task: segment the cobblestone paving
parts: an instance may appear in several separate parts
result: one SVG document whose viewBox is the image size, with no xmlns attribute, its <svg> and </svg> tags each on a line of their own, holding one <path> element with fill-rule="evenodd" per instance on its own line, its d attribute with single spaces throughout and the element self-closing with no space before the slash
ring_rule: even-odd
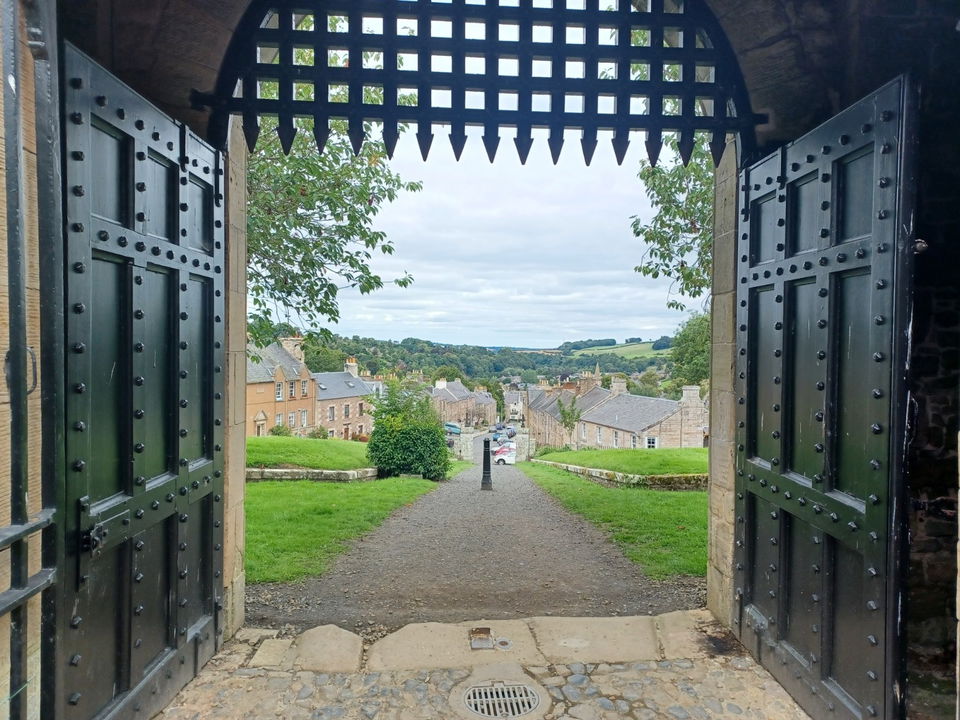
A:
<svg viewBox="0 0 960 720">
<path fill-rule="evenodd" d="M 456 713 L 450 702 L 461 703 L 462 688 L 450 699 L 457 687 L 471 676 L 471 669 L 456 669 L 351 673 L 319 673 L 247 666 L 260 639 L 248 633 L 246 640 L 232 640 L 157 719 L 162 720 L 253 720 L 282 718 L 290 720 L 448 720 L 464 716 L 462 708 Z M 753 718 L 765 720 L 804 720 L 808 717 L 794 705 L 783 689 L 750 658 L 736 653 L 719 656 L 619 664 L 572 664 L 519 668 L 534 686 L 545 690 L 545 720 L 709 720 L 713 718 Z"/>
</svg>

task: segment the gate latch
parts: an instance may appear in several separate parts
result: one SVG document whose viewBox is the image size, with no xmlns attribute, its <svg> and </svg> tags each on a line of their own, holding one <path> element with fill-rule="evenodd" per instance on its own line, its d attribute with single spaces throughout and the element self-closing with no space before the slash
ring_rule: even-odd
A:
<svg viewBox="0 0 960 720">
<path fill-rule="evenodd" d="M 94 557 L 99 557 L 101 553 L 101 548 L 106 538 L 108 531 L 102 523 L 98 523 L 88 530 L 81 532 L 80 537 L 80 552 L 89 553 Z"/>
</svg>

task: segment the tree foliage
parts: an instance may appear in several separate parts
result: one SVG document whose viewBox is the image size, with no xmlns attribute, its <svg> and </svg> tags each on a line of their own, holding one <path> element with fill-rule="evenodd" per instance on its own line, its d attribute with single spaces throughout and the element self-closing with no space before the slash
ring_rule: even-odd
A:
<svg viewBox="0 0 960 720">
<path fill-rule="evenodd" d="M 672 380 L 678 385 L 699 385 L 709 378 L 710 370 L 711 326 L 710 316 L 706 313 L 695 313 L 682 324 L 675 338 L 672 350 L 673 367 Z"/>
<path fill-rule="evenodd" d="M 699 135 L 695 141 L 689 164 L 685 166 L 681 163 L 677 138 L 669 135 L 663 143 L 672 152 L 664 153 L 659 164 L 654 167 L 642 160 L 639 178 L 656 214 L 648 224 L 639 216 L 632 216 L 631 225 L 634 235 L 644 241 L 646 246 L 641 262 L 634 270 L 651 278 L 665 277 L 673 280 L 666 306 L 676 309 L 686 309 L 687 305 L 683 298 L 699 298 L 709 289 L 711 280 L 713 233 L 713 185 L 714 173 L 707 139 Z"/>
<path fill-rule="evenodd" d="M 402 384 L 395 381 L 387 384 L 384 394 L 377 400 L 373 413 L 374 425 L 367 448 L 368 457 L 377 469 L 379 477 L 387 477 L 402 474 L 418 474 L 425 478 L 436 480 L 445 479 L 450 467 L 450 459 L 442 425 L 427 396 L 414 384 Z"/>
<path fill-rule="evenodd" d="M 559 416 L 559 421 L 562 427 L 570 433 L 572 433 L 581 418 L 582 412 L 576 405 L 575 398 L 571 398 L 568 405 L 564 405 L 562 397 L 557 397 L 557 408 Z"/>
<path fill-rule="evenodd" d="M 376 254 L 392 254 L 395 248 L 384 232 L 375 229 L 372 222 L 385 204 L 396 199 L 401 192 L 420 190 L 420 183 L 406 182 L 390 169 L 383 143 L 370 138 L 355 155 L 345 121 L 332 121 L 324 153 L 317 152 L 312 119 L 298 118 L 294 121 L 297 131 L 289 154 L 285 157 L 274 119 L 264 118 L 256 152 L 249 157 L 247 177 L 248 203 L 247 229 L 248 277 L 252 339 L 260 345 L 271 341 L 263 335 L 260 320 L 279 316 L 290 318 L 299 325 L 311 328 L 339 320 L 339 292 L 346 288 L 356 288 L 364 294 L 383 287 L 385 281 L 371 265 Z M 312 65 L 312 49 L 296 49 L 299 63 Z M 405 273 L 391 281 L 401 287 L 409 286 L 414 278 Z M 305 86 L 298 93 L 314 92 Z M 373 128 L 366 126 L 368 137 Z"/>
</svg>

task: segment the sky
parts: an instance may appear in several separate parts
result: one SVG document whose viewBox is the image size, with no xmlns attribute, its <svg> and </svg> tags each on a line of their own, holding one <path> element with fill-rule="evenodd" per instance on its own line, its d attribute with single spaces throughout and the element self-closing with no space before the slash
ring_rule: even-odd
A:
<svg viewBox="0 0 960 720">
<path fill-rule="evenodd" d="M 394 256 L 375 255 L 373 269 L 387 281 L 408 271 L 415 280 L 407 289 L 389 285 L 367 296 L 348 290 L 340 294 L 341 320 L 329 329 L 339 334 L 398 340 L 415 337 L 441 343 L 525 347 L 554 347 L 566 341 L 590 338 L 653 338 L 672 334 L 688 314 L 666 309 L 670 281 L 648 279 L 633 270 L 643 257 L 644 244 L 630 232 L 630 216 L 653 217 L 637 175 L 643 142 L 634 141 L 622 167 L 617 165 L 609 141 L 602 138 L 589 168 L 584 163 L 577 138 L 569 137 L 558 165 L 553 166 L 544 136 L 536 138 L 526 165 L 520 164 L 511 138 L 502 138 L 495 162 L 489 163 L 479 137 L 470 137 L 459 163 L 455 160 L 445 135 L 436 134 L 428 162 L 423 162 L 412 132 L 401 136 L 391 167 L 404 179 L 423 181 L 423 191 L 404 194 L 382 211 L 374 223 L 395 243 Z"/>
</svg>

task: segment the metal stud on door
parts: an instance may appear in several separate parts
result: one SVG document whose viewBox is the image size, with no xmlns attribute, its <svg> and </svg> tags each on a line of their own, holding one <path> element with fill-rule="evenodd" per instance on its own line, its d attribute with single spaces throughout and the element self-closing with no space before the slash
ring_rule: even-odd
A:
<svg viewBox="0 0 960 720">
<path fill-rule="evenodd" d="M 57 718 L 146 717 L 160 709 L 212 654 L 216 645 L 222 580 L 223 321 L 224 317 L 222 171 L 221 156 L 181 125 L 174 122 L 69 45 L 65 48 L 66 317 L 67 450 L 65 606 L 73 609 L 60 623 L 62 693 Z"/>
<path fill-rule="evenodd" d="M 814 717 L 899 717 L 902 675 L 899 618 L 901 554 L 905 545 L 902 509 L 908 335 L 911 282 L 913 99 L 908 81 L 897 79 L 798 140 L 741 172 L 738 278 L 736 588 L 740 639 Z"/>
</svg>

